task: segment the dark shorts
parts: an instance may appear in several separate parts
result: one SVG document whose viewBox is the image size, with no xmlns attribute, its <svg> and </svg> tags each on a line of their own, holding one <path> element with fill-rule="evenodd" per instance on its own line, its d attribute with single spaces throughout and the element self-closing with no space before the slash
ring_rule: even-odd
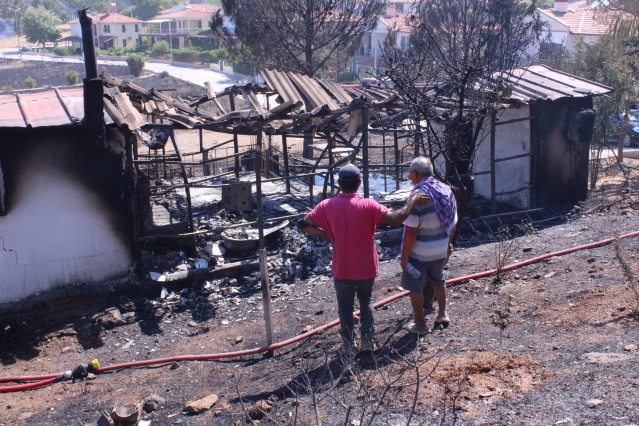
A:
<svg viewBox="0 0 639 426">
<path fill-rule="evenodd" d="M 427 284 L 434 286 L 445 286 L 445 281 L 444 266 L 445 266 L 447 259 L 440 260 L 426 263 L 422 263 L 411 261 L 411 262 L 422 274 L 417 278 L 415 278 L 410 274 L 404 271 L 402 272 L 401 285 L 403 288 L 412 292 L 422 292 Z"/>
</svg>

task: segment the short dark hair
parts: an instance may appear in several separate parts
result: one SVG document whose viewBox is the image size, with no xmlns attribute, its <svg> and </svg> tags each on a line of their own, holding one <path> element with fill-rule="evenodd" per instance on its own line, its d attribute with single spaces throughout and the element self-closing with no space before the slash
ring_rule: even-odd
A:
<svg viewBox="0 0 639 426">
<path fill-rule="evenodd" d="M 343 192 L 352 193 L 356 192 L 358 188 L 360 181 L 358 178 L 357 180 L 351 179 L 339 179 L 338 181 Z"/>
</svg>

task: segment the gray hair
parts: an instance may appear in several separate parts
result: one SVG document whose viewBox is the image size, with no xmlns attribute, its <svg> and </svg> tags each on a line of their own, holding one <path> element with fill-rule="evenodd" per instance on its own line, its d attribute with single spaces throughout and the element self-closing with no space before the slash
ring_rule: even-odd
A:
<svg viewBox="0 0 639 426">
<path fill-rule="evenodd" d="M 427 177 L 433 175 L 433 167 L 432 163 L 430 159 L 426 157 L 417 157 L 412 160 L 410 164 L 409 171 L 415 171 L 418 175 Z"/>
</svg>

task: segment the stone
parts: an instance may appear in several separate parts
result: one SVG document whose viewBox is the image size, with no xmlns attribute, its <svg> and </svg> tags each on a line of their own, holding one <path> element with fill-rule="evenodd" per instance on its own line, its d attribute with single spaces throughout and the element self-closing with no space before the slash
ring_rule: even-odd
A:
<svg viewBox="0 0 639 426">
<path fill-rule="evenodd" d="M 303 334 L 304 333 L 306 333 L 312 330 L 314 328 L 310 325 L 308 325 L 306 326 L 302 329 Z"/>
<path fill-rule="evenodd" d="M 625 361 L 631 358 L 631 356 L 627 354 L 615 353 L 600 353 L 595 352 L 591 353 L 587 353 L 582 356 L 582 359 L 589 363 L 606 365 L 607 364 L 614 364 Z"/>
<path fill-rule="evenodd" d="M 237 336 L 235 339 L 235 344 L 237 344 L 243 341 L 244 340 L 243 336 Z"/>
<path fill-rule="evenodd" d="M 604 403 L 604 401 L 599 399 L 591 399 L 586 402 L 587 407 L 594 408 Z"/>
<path fill-rule="evenodd" d="M 191 320 L 191 321 L 188 322 L 188 326 L 193 327 L 197 327 L 197 323 L 196 322 Z"/>
<path fill-rule="evenodd" d="M 637 350 L 638 346 L 634 344 L 631 344 L 624 346 L 624 350 L 629 352 L 632 351 Z"/>
<path fill-rule="evenodd" d="M 556 273 L 556 272 L 552 271 L 554 272 L 551 272 L 545 275 L 544 276 L 545 279 L 549 279 L 554 277 Z"/>
<path fill-rule="evenodd" d="M 199 400 L 195 401 L 190 401 L 185 404 L 185 408 L 189 413 L 194 414 L 198 414 L 210 410 L 215 404 L 218 400 L 218 396 L 215 394 L 211 394 Z"/>
<path fill-rule="evenodd" d="M 143 408 L 145 412 L 150 413 L 159 409 L 166 404 L 166 400 L 160 396 L 153 394 L 147 397 L 144 402 Z"/>
<path fill-rule="evenodd" d="M 94 315 L 92 319 L 95 324 L 103 326 L 105 329 L 109 329 L 126 324 L 126 321 L 122 317 L 121 312 L 116 308 L 110 308 L 101 313 Z"/>
</svg>

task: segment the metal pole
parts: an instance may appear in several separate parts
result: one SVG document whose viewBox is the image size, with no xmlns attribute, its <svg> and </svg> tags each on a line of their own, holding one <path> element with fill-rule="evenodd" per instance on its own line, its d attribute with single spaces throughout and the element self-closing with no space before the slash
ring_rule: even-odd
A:
<svg viewBox="0 0 639 426">
<path fill-rule="evenodd" d="M 240 177 L 240 163 L 239 148 L 239 144 L 237 130 L 233 128 L 233 141 L 234 145 L 235 163 L 235 179 L 239 181 Z"/>
<path fill-rule="evenodd" d="M 172 43 L 172 22 L 173 22 L 171 18 L 169 18 L 169 37 L 170 55 L 170 61 L 171 65 L 173 64 L 173 60 Z"/>
<path fill-rule="evenodd" d="M 267 346 L 271 346 L 273 342 L 272 317 L 272 310 L 271 297 L 268 276 L 268 269 L 267 256 L 265 248 L 264 233 L 264 221 L 262 207 L 262 193 L 261 182 L 262 178 L 261 174 L 262 170 L 262 166 L 261 162 L 262 156 L 262 126 L 257 128 L 257 139 L 255 167 L 256 181 L 256 198 L 258 222 L 259 244 L 258 254 L 260 261 L 261 283 L 261 287 L 263 299 L 263 305 L 266 333 Z M 272 356 L 272 351 L 267 354 Z"/>
<path fill-rule="evenodd" d="M 395 162 L 394 160 L 395 166 L 395 189 L 398 190 L 400 185 L 399 182 L 400 177 L 399 174 L 399 167 L 400 157 L 399 144 L 398 135 L 396 131 L 394 134 L 394 152 Z"/>
<path fill-rule="evenodd" d="M 364 197 L 367 198 L 369 197 L 369 180 L 368 171 L 369 154 L 368 149 L 369 143 L 368 136 L 369 116 L 369 112 L 368 108 L 363 108 L 362 138 L 363 146 L 362 144 L 363 154 L 363 183 Z"/>
<path fill-rule="evenodd" d="M 286 193 L 289 194 L 291 193 L 290 177 L 289 164 L 289 155 L 288 151 L 287 138 L 286 134 L 282 134 L 282 146 L 284 158 L 284 165 L 286 180 Z"/>
<path fill-rule="evenodd" d="M 495 165 L 496 145 L 496 112 L 493 111 L 491 118 L 491 129 L 490 152 L 490 159 L 491 181 L 491 209 L 493 214 L 497 213 L 496 212 L 496 169 Z"/>
<path fill-rule="evenodd" d="M 383 158 L 382 161 L 385 165 L 386 163 L 386 131 L 383 131 L 382 136 L 383 136 L 382 145 L 382 154 Z M 384 168 L 384 191 L 386 192 L 388 191 L 387 186 L 387 170 L 388 169 Z"/>
</svg>

